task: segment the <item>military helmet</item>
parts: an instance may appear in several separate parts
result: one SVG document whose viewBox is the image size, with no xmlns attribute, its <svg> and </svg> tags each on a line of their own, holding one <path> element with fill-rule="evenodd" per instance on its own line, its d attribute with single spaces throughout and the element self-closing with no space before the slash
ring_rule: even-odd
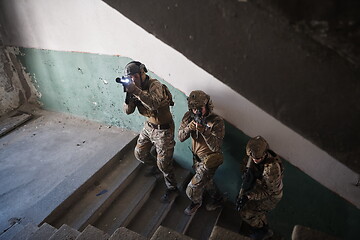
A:
<svg viewBox="0 0 360 240">
<path fill-rule="evenodd" d="M 211 112 L 213 108 L 212 102 L 209 95 L 204 92 L 200 90 L 195 90 L 190 93 L 188 99 L 187 97 L 188 102 L 188 106 L 189 110 L 193 109 L 197 109 L 203 107 L 203 106 L 207 107 L 208 111 Z"/>
<path fill-rule="evenodd" d="M 141 74 L 141 70 L 144 70 L 144 72 L 147 72 L 145 65 L 140 62 L 136 61 L 130 61 L 125 67 L 124 71 L 124 75 L 129 76 L 129 75 L 133 75 L 137 73 Z"/>
<path fill-rule="evenodd" d="M 250 139 L 247 144 L 246 149 L 246 153 L 247 155 L 256 159 L 262 158 L 266 153 L 269 148 L 269 146 L 267 142 L 264 138 L 260 136 L 256 136 L 256 137 Z"/>
</svg>

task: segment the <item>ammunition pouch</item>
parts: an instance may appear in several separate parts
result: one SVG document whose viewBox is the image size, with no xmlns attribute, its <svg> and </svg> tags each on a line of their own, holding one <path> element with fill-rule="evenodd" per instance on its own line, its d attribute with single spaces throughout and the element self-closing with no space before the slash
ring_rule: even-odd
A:
<svg viewBox="0 0 360 240">
<path fill-rule="evenodd" d="M 211 168 L 215 168 L 219 166 L 223 163 L 223 154 L 221 153 L 214 153 L 207 155 L 203 160 L 206 168 L 211 169 Z"/>
</svg>

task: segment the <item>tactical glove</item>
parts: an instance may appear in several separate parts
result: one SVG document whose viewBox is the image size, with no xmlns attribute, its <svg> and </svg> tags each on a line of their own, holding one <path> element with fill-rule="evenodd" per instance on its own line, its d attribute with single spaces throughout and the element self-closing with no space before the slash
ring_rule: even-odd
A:
<svg viewBox="0 0 360 240">
<path fill-rule="evenodd" d="M 194 121 L 192 121 L 188 124 L 188 129 L 189 127 L 190 131 L 196 131 L 196 127 L 197 129 L 196 124 Z"/>
<path fill-rule="evenodd" d="M 141 91 L 135 84 L 134 82 L 130 82 L 126 88 L 126 92 L 130 94 L 134 94 L 138 95 Z"/>
</svg>

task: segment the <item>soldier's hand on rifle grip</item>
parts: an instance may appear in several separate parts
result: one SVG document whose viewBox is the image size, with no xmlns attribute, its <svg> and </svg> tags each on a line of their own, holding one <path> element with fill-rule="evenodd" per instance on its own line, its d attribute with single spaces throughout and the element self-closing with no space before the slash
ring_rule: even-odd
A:
<svg viewBox="0 0 360 240">
<path fill-rule="evenodd" d="M 205 133 L 204 132 L 206 128 L 206 127 L 200 124 L 196 123 L 196 130 L 201 133 Z"/>
<path fill-rule="evenodd" d="M 192 131 L 196 131 L 197 127 L 195 122 L 193 121 L 192 121 L 188 124 L 188 128 Z"/>
<path fill-rule="evenodd" d="M 132 94 L 134 91 L 136 87 L 135 83 L 131 81 L 126 87 L 126 92 L 130 94 Z"/>
</svg>

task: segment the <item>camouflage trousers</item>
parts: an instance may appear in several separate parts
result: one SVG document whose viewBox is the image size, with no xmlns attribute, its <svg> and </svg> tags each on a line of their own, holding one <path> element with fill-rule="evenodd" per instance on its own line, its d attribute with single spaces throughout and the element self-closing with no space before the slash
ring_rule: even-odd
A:
<svg viewBox="0 0 360 240">
<path fill-rule="evenodd" d="M 172 123 L 170 128 L 161 130 L 155 129 L 149 126 L 146 122 L 144 127 L 140 133 L 134 152 L 136 158 L 141 162 L 147 165 L 154 166 L 156 165 L 163 174 L 166 186 L 169 189 L 175 188 L 177 185 L 174 173 L 173 162 L 173 155 L 175 143 L 174 138 L 174 126 Z M 151 151 L 152 147 L 154 147 L 156 151 L 156 159 L 152 156 Z"/>
<path fill-rule="evenodd" d="M 262 200 L 257 201 L 255 200 L 249 200 L 244 207 L 240 212 L 241 218 L 251 226 L 256 228 L 260 228 L 266 225 L 268 225 L 266 214 L 270 211 L 274 209 L 279 201 L 280 201 L 281 197 L 277 198 L 273 198 Z"/>
<path fill-rule="evenodd" d="M 201 163 L 196 163 L 194 166 L 195 174 L 189 183 L 186 189 L 186 193 L 189 199 L 194 203 L 201 203 L 204 191 L 206 191 L 212 198 L 216 198 L 219 193 L 219 192 L 213 180 L 213 177 L 217 168 L 208 169 L 203 162 L 199 162 Z"/>
</svg>

